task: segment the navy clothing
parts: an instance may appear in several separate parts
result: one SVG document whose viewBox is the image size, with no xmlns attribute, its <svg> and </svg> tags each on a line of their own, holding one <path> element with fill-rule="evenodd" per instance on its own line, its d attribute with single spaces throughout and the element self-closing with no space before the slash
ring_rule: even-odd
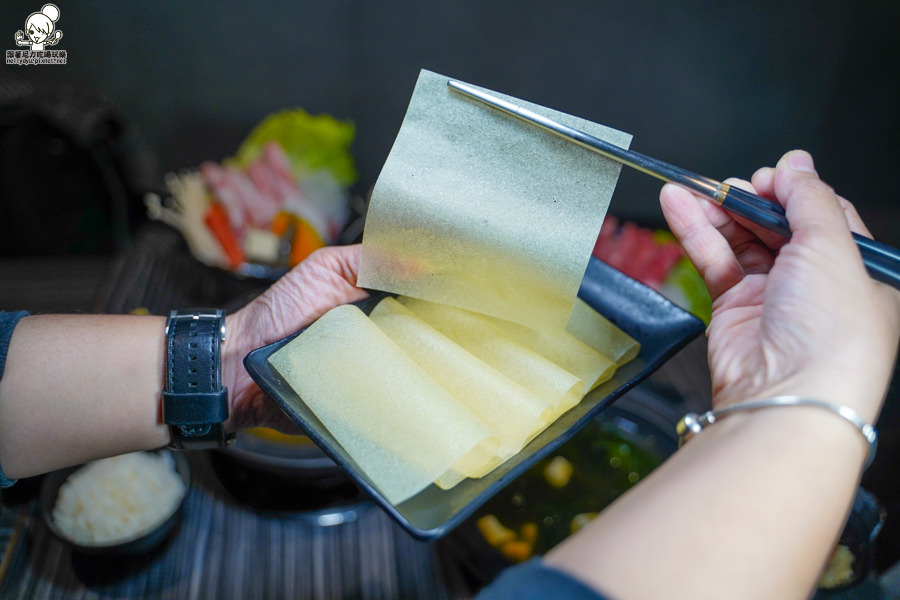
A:
<svg viewBox="0 0 900 600">
<path fill-rule="evenodd" d="M 21 318 L 29 314 L 24 311 L 17 312 L 0 312 L 0 378 L 2 378 L 4 368 L 9 344 L 15 327 Z M 7 479 L 3 474 L 1 465 L 0 467 L 0 487 L 8 487 L 14 484 L 15 480 Z"/>
<path fill-rule="evenodd" d="M 485 588 L 476 596 L 475 600 L 496 600 L 513 598 L 517 600 L 543 600 L 552 599 L 575 600 L 606 600 L 606 598 L 571 576 L 554 568 L 546 566 L 540 558 L 536 558 L 505 570 L 497 579 Z"/>
</svg>

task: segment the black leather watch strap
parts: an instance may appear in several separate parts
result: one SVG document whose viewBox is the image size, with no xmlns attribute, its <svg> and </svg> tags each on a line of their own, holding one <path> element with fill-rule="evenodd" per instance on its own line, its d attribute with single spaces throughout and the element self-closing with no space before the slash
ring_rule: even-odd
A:
<svg viewBox="0 0 900 600">
<path fill-rule="evenodd" d="M 170 448 L 179 450 L 221 447 L 227 445 L 233 436 L 226 435 L 223 424 L 228 415 L 227 390 L 222 386 L 220 369 L 221 347 L 225 334 L 224 311 L 217 309 L 184 309 L 171 311 L 166 326 L 166 382 L 163 394 L 163 421 L 169 425 L 171 436 Z"/>
</svg>

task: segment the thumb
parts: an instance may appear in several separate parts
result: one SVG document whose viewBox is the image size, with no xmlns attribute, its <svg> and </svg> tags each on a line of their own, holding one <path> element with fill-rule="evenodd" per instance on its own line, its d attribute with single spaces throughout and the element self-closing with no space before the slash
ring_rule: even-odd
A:
<svg viewBox="0 0 900 600">
<path fill-rule="evenodd" d="M 793 234 L 800 233 L 805 238 L 808 232 L 816 231 L 816 237 L 829 238 L 830 242 L 844 244 L 849 246 L 853 244 L 846 218 L 839 199 L 834 190 L 820 179 L 811 156 L 806 151 L 795 150 L 785 154 L 776 165 L 774 177 L 774 189 L 776 198 L 784 207 Z"/>
</svg>

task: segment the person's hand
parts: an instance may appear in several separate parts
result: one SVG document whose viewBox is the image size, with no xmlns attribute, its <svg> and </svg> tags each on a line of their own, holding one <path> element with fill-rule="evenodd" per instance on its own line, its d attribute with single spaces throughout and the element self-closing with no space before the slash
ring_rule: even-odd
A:
<svg viewBox="0 0 900 600">
<path fill-rule="evenodd" d="M 266 426 L 288 431 L 296 431 L 296 427 L 250 378 L 242 363 L 244 356 L 252 350 L 277 341 L 307 326 L 333 307 L 361 300 L 368 296 L 365 291 L 356 286 L 361 247 L 354 245 L 329 247 L 318 250 L 280 279 L 261 295 L 233 315 L 229 316 L 227 322 L 227 334 L 222 361 L 223 381 L 229 390 L 230 416 L 226 425 L 230 431 L 255 426 Z"/>
<path fill-rule="evenodd" d="M 870 235 L 853 206 L 820 180 L 808 153 L 797 151 L 787 153 L 774 168 L 762 168 L 753 175 L 752 184 L 736 181 L 727 182 L 778 201 L 785 209 L 793 235 L 789 241 L 739 218 L 675 185 L 664 185 L 660 195 L 662 208 L 671 229 L 706 282 L 713 300 L 713 315 L 707 331 L 715 407 L 782 394 L 797 394 L 839 404 L 851 405 L 871 423 L 877 417 L 895 360 L 900 329 L 900 293 L 868 277 L 850 231 Z"/>
</svg>

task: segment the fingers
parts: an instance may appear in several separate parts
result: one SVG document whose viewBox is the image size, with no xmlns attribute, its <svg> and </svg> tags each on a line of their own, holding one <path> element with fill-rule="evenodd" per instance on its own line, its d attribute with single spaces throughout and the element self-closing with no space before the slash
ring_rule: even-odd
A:
<svg viewBox="0 0 900 600">
<path fill-rule="evenodd" d="M 864 235 L 871 238 L 872 235 L 866 225 L 862 220 L 853 204 L 841 196 L 836 196 L 839 202 L 851 231 Z"/>
<path fill-rule="evenodd" d="M 360 245 L 322 248 L 316 251 L 241 310 L 229 316 L 228 328 L 229 332 L 223 352 L 223 375 L 232 391 L 232 405 L 239 408 L 233 420 L 235 428 L 255 423 L 266 424 L 268 402 L 253 401 L 258 389 L 241 365 L 242 359 L 249 351 L 274 342 L 304 328 L 332 308 L 367 298 L 367 292 L 356 285 L 360 259 Z"/>
<path fill-rule="evenodd" d="M 712 222 L 720 220 L 722 211 L 708 202 L 695 196 L 681 187 L 667 183 L 660 192 L 660 201 L 664 215 L 672 232 L 680 242 L 686 253 L 705 281 L 712 297 L 716 298 L 743 278 L 744 271 L 730 245 Z"/>
<path fill-rule="evenodd" d="M 318 268 L 324 268 L 327 272 L 335 274 L 347 282 L 355 286 L 357 282 L 361 255 L 361 243 L 347 246 L 331 246 L 320 249 L 311 255 L 308 260 Z"/>
<path fill-rule="evenodd" d="M 863 225 L 855 211 L 845 199 L 842 203 L 832 188 L 819 179 L 811 156 L 806 152 L 797 150 L 786 153 L 779 161 L 774 171 L 772 184 L 775 196 L 783 205 L 794 236 L 800 235 L 805 240 L 812 239 L 818 245 L 837 244 L 849 251 L 854 245 L 850 233 L 850 218 L 858 225 Z M 853 214 L 848 215 L 849 209 Z"/>
<path fill-rule="evenodd" d="M 771 266 L 773 255 L 768 249 L 776 251 L 789 241 L 783 236 L 744 218 L 728 212 L 729 219 L 736 223 L 736 229 L 742 231 L 742 239 L 733 240 L 732 247 L 736 247 L 737 242 L 746 242 L 750 241 L 757 242 L 761 241 L 764 245 L 754 244 L 756 248 L 765 254 L 767 266 Z M 730 178 L 724 181 L 731 186 L 759 195 L 757 188 L 749 182 L 734 178 Z"/>
<path fill-rule="evenodd" d="M 756 171 L 751 178 L 750 182 L 758 195 L 776 201 L 774 189 L 774 183 L 775 169 L 771 167 L 763 167 Z"/>
<path fill-rule="evenodd" d="M 360 245 L 324 247 L 316 251 L 275 284 L 265 295 L 271 300 L 270 308 L 281 313 L 285 323 L 291 323 L 298 329 L 306 326 L 332 308 L 339 305 L 354 302 L 366 298 L 368 293 L 357 286 L 361 249 Z"/>
<path fill-rule="evenodd" d="M 367 297 L 367 292 L 356 285 L 360 255 L 360 247 L 356 245 L 321 248 L 313 253 L 238 313 L 242 317 L 241 322 L 248 321 L 254 323 L 248 330 L 249 339 L 258 346 L 268 344 L 306 327 L 329 310 L 339 305 L 355 302 Z"/>
<path fill-rule="evenodd" d="M 775 180 L 776 168 L 770 167 L 765 167 L 758 170 L 753 176 L 751 180 L 752 184 L 759 194 L 765 197 L 775 199 Z M 838 195 L 836 197 L 844 213 L 846 220 L 852 231 L 871 237 L 870 232 L 860 217 L 853 204 L 844 198 Z"/>
</svg>

